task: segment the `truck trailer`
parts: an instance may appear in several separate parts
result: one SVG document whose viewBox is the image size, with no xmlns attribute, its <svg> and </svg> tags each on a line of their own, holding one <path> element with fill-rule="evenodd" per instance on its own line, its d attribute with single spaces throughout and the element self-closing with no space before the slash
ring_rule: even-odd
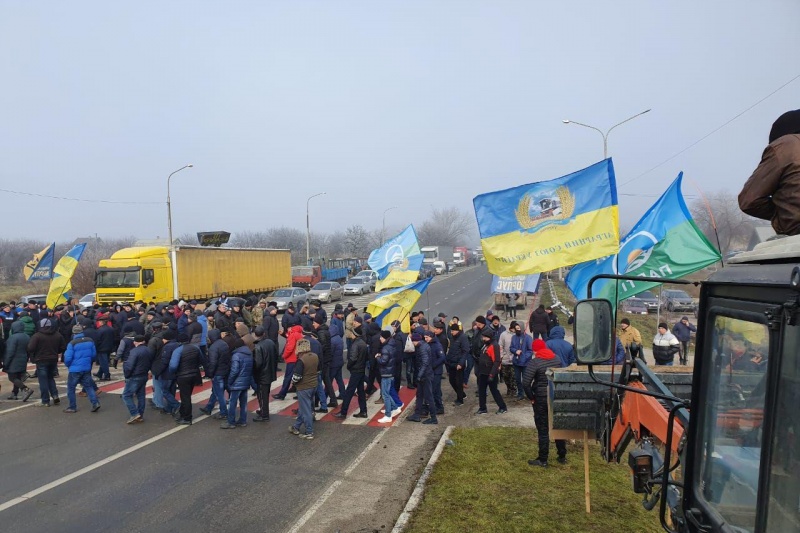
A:
<svg viewBox="0 0 800 533">
<path fill-rule="evenodd" d="M 291 259 L 289 250 L 240 248 L 217 248 L 190 246 L 175 246 L 173 250 L 166 246 L 127 247 L 116 252 L 108 259 L 101 260 L 95 275 L 97 301 L 102 305 L 108 305 L 120 301 L 166 302 L 175 299 L 205 299 L 216 296 L 224 292 L 231 296 L 244 296 L 250 293 L 265 293 L 291 284 Z"/>
<path fill-rule="evenodd" d="M 454 258 L 453 250 L 454 250 L 452 246 L 431 245 L 421 247 L 420 250 L 423 255 L 423 264 L 433 266 L 434 261 L 453 262 Z"/>
</svg>

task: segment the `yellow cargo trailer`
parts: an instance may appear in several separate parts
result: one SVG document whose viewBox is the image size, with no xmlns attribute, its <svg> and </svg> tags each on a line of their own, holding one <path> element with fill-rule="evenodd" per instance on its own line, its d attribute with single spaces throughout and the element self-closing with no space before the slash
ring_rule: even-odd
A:
<svg viewBox="0 0 800 533">
<path fill-rule="evenodd" d="M 289 250 L 176 246 L 172 252 L 165 246 L 150 246 L 125 248 L 114 253 L 109 259 L 101 260 L 95 279 L 97 301 L 102 304 L 111 304 L 117 301 L 165 302 L 174 299 L 207 299 L 226 291 L 229 295 L 245 295 L 251 292 L 256 294 L 291 285 L 291 262 Z"/>
</svg>

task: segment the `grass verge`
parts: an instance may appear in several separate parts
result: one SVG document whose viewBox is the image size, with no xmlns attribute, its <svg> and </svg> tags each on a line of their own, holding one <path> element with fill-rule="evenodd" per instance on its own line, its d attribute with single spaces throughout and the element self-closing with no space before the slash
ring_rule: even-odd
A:
<svg viewBox="0 0 800 533">
<path fill-rule="evenodd" d="M 607 531 L 656 532 L 661 530 L 657 513 L 644 510 L 637 495 L 632 492 L 629 469 L 625 465 L 606 464 L 600 456 L 598 447 L 592 443 L 590 450 L 590 474 L 592 497 L 592 513 L 586 514 L 584 504 L 584 477 L 582 443 L 569 446 L 568 464 L 562 466 L 555 462 L 555 446 L 551 446 L 552 465 L 546 469 L 528 466 L 527 460 L 536 456 L 535 430 L 526 428 L 487 428 L 456 428 L 451 437 L 456 445 L 445 448 L 429 479 L 423 500 L 415 512 L 407 531 L 415 533 L 480 531 L 487 532 L 524 532 L 528 533 L 561 531 L 578 532 Z"/>
</svg>

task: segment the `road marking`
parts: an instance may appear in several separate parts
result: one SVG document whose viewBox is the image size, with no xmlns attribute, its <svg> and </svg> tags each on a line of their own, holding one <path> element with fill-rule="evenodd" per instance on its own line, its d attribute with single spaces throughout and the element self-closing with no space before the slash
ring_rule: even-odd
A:
<svg viewBox="0 0 800 533">
<path fill-rule="evenodd" d="M 364 459 L 369 452 L 380 440 L 385 434 L 388 428 L 383 428 L 375 437 L 353 461 L 344 471 L 342 478 L 333 482 L 328 488 L 304 514 L 300 518 L 289 531 L 289 533 L 297 533 L 312 517 L 338 488 L 343 483 L 343 479 L 350 475 L 355 469 Z"/>
<path fill-rule="evenodd" d="M 441 302 L 437 302 L 433 305 L 437 306 L 440 305 Z"/>
<path fill-rule="evenodd" d="M 19 406 L 7 409 L 0 411 L 0 415 L 2 415 L 15 411 L 35 405 L 38 401 L 31 401 L 23 404 Z"/>
<path fill-rule="evenodd" d="M 180 425 L 119 452 L 106 458 L 26 493 L 16 498 L 14 498 L 0 505 L 0 512 L 2 512 L 39 495 L 110 463 L 152 444 L 184 429 L 191 426 L 185 425 Z M 197 423 L 209 417 L 204 415 L 193 419 L 193 423 Z"/>
</svg>

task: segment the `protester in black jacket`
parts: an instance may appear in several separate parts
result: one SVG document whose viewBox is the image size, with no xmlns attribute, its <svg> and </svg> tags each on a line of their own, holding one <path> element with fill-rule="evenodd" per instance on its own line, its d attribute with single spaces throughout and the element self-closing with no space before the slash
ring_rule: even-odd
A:
<svg viewBox="0 0 800 533">
<path fill-rule="evenodd" d="M 256 394 L 259 403 L 259 407 L 253 420 L 256 421 L 269 421 L 269 401 L 270 391 L 272 384 L 277 378 L 277 368 L 278 354 L 277 345 L 270 339 L 265 334 L 263 326 L 256 326 L 254 333 L 257 339 L 253 354 L 254 362 L 253 371 L 253 375 L 258 387 Z"/>
<path fill-rule="evenodd" d="M 446 356 L 449 381 L 456 394 L 456 400 L 454 405 L 458 406 L 463 405 L 465 398 L 463 376 L 467 364 L 467 360 L 471 355 L 471 347 L 469 341 L 466 336 L 460 329 L 458 324 L 451 324 L 450 331 L 451 341 Z"/>
<path fill-rule="evenodd" d="M 145 335 L 138 335 L 133 338 L 134 347 L 123 364 L 123 372 L 125 379 L 125 386 L 122 396 L 124 402 L 130 413 L 130 417 L 126 423 L 130 424 L 142 422 L 145 409 L 145 393 L 148 376 L 151 367 L 153 355 L 145 343 Z M 135 406 L 133 399 L 134 395 L 137 401 Z"/>
<path fill-rule="evenodd" d="M 360 410 L 354 417 L 363 418 L 367 418 L 367 414 L 366 395 L 364 389 L 364 377 L 369 352 L 369 348 L 364 340 L 362 327 L 363 321 L 362 317 L 356 317 L 354 320 L 354 330 L 356 337 L 348 351 L 347 368 L 350 372 L 350 379 L 342 399 L 342 406 L 340 412 L 334 415 L 337 418 L 342 419 L 346 418 L 350 402 L 354 394 L 358 394 L 358 402 Z"/>
<path fill-rule="evenodd" d="M 280 325 L 277 319 L 277 308 L 274 306 L 268 306 L 267 311 L 264 316 L 262 324 L 265 331 L 265 337 L 271 340 L 278 346 L 278 340 L 280 328 Z"/>
<path fill-rule="evenodd" d="M 535 339 L 540 338 L 546 340 L 548 337 L 550 326 L 550 319 L 544 305 L 539 305 L 532 313 L 529 319 L 529 329 L 534 340 Z"/>
<path fill-rule="evenodd" d="M 313 325 L 318 340 L 321 345 L 322 351 L 322 355 L 319 360 L 319 365 L 322 382 L 328 402 L 327 407 L 320 405 L 320 411 L 327 412 L 327 408 L 336 408 L 338 405 L 332 383 L 331 376 L 332 351 L 331 338 L 329 327 L 324 320 L 324 315 L 317 313 L 314 317 L 314 321 Z"/>
<path fill-rule="evenodd" d="M 210 416 L 217 402 L 219 402 L 220 412 L 217 418 L 222 419 L 227 419 L 227 402 L 225 398 L 225 391 L 227 388 L 227 379 L 230 371 L 231 361 L 231 350 L 228 343 L 223 339 L 223 335 L 227 338 L 231 334 L 223 333 L 216 329 L 210 329 L 208 332 L 208 339 L 210 344 L 208 348 L 208 363 L 205 369 L 206 377 L 212 379 L 212 392 L 205 406 L 199 410 L 203 413 Z"/>
<path fill-rule="evenodd" d="M 522 380 L 523 390 L 532 404 L 538 436 L 539 448 L 538 458 L 527 461 L 530 465 L 544 467 L 548 466 L 549 444 L 549 432 L 548 409 L 549 385 L 547 375 L 547 369 L 561 367 L 561 360 L 553 351 L 548 348 L 542 339 L 536 339 L 533 343 L 534 357 L 528 362 L 523 373 Z M 557 439 L 558 461 L 562 464 L 566 462 L 566 441 Z"/>
</svg>

